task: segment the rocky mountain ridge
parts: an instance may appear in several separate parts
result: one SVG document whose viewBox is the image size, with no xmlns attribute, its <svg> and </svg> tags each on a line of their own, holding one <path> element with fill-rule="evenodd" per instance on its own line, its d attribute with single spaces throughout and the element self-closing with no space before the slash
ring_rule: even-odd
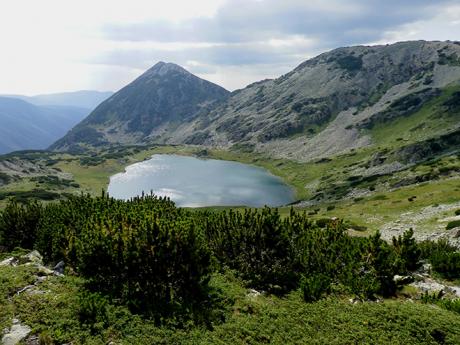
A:
<svg viewBox="0 0 460 345">
<path fill-rule="evenodd" d="M 230 93 L 189 73 L 177 65 L 160 63 L 105 102 L 65 137 L 52 146 L 53 149 L 64 150 L 81 148 L 88 145 L 160 143 L 167 144 L 191 144 L 210 147 L 247 149 L 274 157 L 305 161 L 329 156 L 372 145 L 374 141 L 368 130 L 376 124 L 384 124 L 400 117 L 409 116 L 440 95 L 442 89 L 460 83 L 460 42 L 441 42 L 411 41 L 381 46 L 360 46 L 335 49 L 304 62 L 292 71 L 279 78 L 254 83 L 243 89 Z M 431 134 L 443 134 L 447 130 L 443 128 Z"/>
</svg>

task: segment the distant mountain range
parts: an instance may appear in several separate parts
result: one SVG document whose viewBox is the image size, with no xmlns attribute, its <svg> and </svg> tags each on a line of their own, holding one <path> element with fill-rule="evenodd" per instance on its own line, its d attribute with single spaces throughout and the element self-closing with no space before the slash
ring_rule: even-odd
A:
<svg viewBox="0 0 460 345">
<path fill-rule="evenodd" d="M 102 103 L 84 120 L 50 148 L 57 150 L 79 150 L 90 145 L 163 143 L 168 144 L 191 144 L 213 147 L 251 150 L 271 156 L 306 161 L 372 145 L 374 141 L 373 130 L 393 123 L 398 119 L 411 117 L 430 104 L 441 104 L 434 113 L 410 132 L 412 138 L 426 139 L 457 129 L 460 122 L 454 109 L 442 105 L 448 93 L 452 104 L 456 104 L 458 95 L 454 89 L 460 85 L 460 43 L 454 42 L 409 41 L 388 45 L 339 48 L 306 61 L 290 72 L 276 79 L 258 82 L 231 93 L 216 85 L 194 76 L 179 66 L 169 63 L 159 63 L 133 82 Z M 403 145 L 407 129 L 401 129 L 401 140 L 397 145 Z"/>
<path fill-rule="evenodd" d="M 105 92 L 85 90 L 80 91 L 48 94 L 32 96 L 14 95 L 3 95 L 7 97 L 20 99 L 35 105 L 44 105 L 71 106 L 93 110 L 95 107 L 114 94 L 111 91 Z"/>
<path fill-rule="evenodd" d="M 44 149 L 63 136 L 74 126 L 86 117 L 96 105 L 112 94 L 93 91 L 82 91 L 80 92 L 44 95 L 30 97 L 17 95 L 4 97 L 0 95 L 0 154 L 7 153 L 13 151 L 29 149 Z"/>
</svg>

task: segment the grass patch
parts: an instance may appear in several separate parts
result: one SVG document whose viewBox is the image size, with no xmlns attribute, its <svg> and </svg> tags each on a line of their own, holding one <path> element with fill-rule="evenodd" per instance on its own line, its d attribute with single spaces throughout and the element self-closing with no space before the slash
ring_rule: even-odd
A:
<svg viewBox="0 0 460 345">
<path fill-rule="evenodd" d="M 452 86 L 443 90 L 442 95 L 428 102 L 419 111 L 412 115 L 407 117 L 398 118 L 388 123 L 376 125 L 370 132 L 374 140 L 376 145 L 390 147 L 397 147 L 401 144 L 397 142 L 402 140 L 406 143 L 412 143 L 428 139 L 445 131 L 455 127 L 458 123 L 458 116 L 446 109 L 445 104 L 453 95 L 460 90 L 460 86 Z M 405 135 L 401 139 L 401 134 Z M 419 125 L 423 123 L 423 127 Z"/>
<path fill-rule="evenodd" d="M 4 304 L 0 310 L 1 327 L 10 327 L 13 315 L 32 328 L 34 334 L 40 334 L 56 343 L 93 344 L 105 344 L 112 342 L 119 344 L 239 344 L 353 344 L 458 344 L 460 340 L 460 318 L 456 313 L 426 304 L 387 300 L 383 303 L 368 303 L 350 304 L 345 298 L 333 297 L 313 303 L 305 303 L 299 290 L 283 298 L 269 295 L 263 295 L 249 298 L 241 282 L 229 273 L 213 275 L 210 283 L 224 302 L 218 312 L 219 321 L 207 326 L 188 325 L 179 327 L 173 323 L 157 327 L 152 321 L 130 313 L 127 309 L 112 302 L 105 306 L 105 319 L 91 326 L 80 319 L 80 296 L 85 281 L 77 277 L 51 278 L 40 287 L 46 294 L 20 294 Z M 0 267 L 0 277 L 14 290 L 30 282 L 28 277 L 32 274 L 19 268 Z M 3 283 L 0 287 L 0 298 L 8 295 Z"/>
</svg>

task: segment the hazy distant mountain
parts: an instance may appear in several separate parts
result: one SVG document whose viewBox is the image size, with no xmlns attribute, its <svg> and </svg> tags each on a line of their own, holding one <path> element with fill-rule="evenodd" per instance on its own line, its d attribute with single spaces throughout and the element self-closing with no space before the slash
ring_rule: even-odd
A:
<svg viewBox="0 0 460 345">
<path fill-rule="evenodd" d="M 132 144 L 147 141 L 170 132 L 185 121 L 189 121 L 212 108 L 216 104 L 226 99 L 230 93 L 222 87 L 199 78 L 177 65 L 170 63 L 159 62 L 133 82 L 102 103 L 81 123 L 70 131 L 67 135 L 51 147 L 55 149 L 65 149 L 82 142 L 94 145 L 100 145 L 112 142 Z"/>
<path fill-rule="evenodd" d="M 72 127 L 83 119 L 91 111 L 88 109 L 69 106 L 37 106 L 16 98 L 0 97 L 0 154 L 7 153 L 12 151 L 28 149 L 45 149 L 56 140 L 61 137 Z"/>
<path fill-rule="evenodd" d="M 112 92 L 89 91 L 85 90 L 83 91 L 68 92 L 62 93 L 46 94 L 34 96 L 11 95 L 7 95 L 7 97 L 18 98 L 28 102 L 35 105 L 49 105 L 70 106 L 82 108 L 93 109 L 113 94 Z"/>
<path fill-rule="evenodd" d="M 426 107 L 440 104 L 419 117 L 423 120 L 415 121 L 410 133 L 413 140 L 422 140 L 442 134 L 459 127 L 460 88 L 460 42 L 439 42 L 411 41 L 388 45 L 339 48 L 306 61 L 292 71 L 277 79 L 258 82 L 229 94 L 221 88 L 192 75 L 177 65 L 159 63 L 134 82 L 100 105 L 91 115 L 55 144 L 54 149 L 77 149 L 81 144 L 100 145 L 108 143 L 138 143 L 153 142 L 175 144 L 193 144 L 220 148 L 241 147 L 276 157 L 308 160 L 328 156 L 373 144 L 375 133 L 371 133 L 374 127 L 386 127 L 398 119 L 410 117 Z M 404 127 L 395 127 L 391 133 L 401 131 L 398 146 L 404 145 L 408 129 Z"/>
</svg>

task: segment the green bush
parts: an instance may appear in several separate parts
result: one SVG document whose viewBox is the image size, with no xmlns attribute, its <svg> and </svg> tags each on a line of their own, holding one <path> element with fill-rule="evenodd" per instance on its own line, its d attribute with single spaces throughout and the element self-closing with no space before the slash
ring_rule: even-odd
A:
<svg viewBox="0 0 460 345">
<path fill-rule="evenodd" d="M 446 239 L 441 239 L 435 242 L 426 241 L 419 244 L 419 248 L 421 249 L 421 257 L 428 260 L 432 265 L 433 270 L 435 271 L 445 278 L 452 279 L 460 278 L 460 252 L 458 252 L 456 247 L 450 245 Z"/>
<path fill-rule="evenodd" d="M 429 294 L 430 293 L 426 292 L 420 297 L 423 303 L 435 304 L 447 310 L 460 314 L 460 299 L 447 299 L 442 297 L 443 293 L 440 291 L 441 292 Z"/>
<path fill-rule="evenodd" d="M 37 202 L 28 202 L 23 205 L 11 200 L 0 214 L 0 245 L 6 247 L 7 250 L 11 250 L 17 247 L 28 249 L 32 249 L 36 239 L 37 233 L 37 226 L 43 212 L 42 206 Z"/>
<path fill-rule="evenodd" d="M 407 231 L 401 236 L 398 236 L 398 238 L 393 237 L 392 241 L 394 249 L 396 253 L 398 258 L 400 271 L 405 273 L 416 270 L 420 265 L 421 250 L 413 237 L 413 230 L 411 229 Z"/>
<path fill-rule="evenodd" d="M 332 221 L 333 223 L 332 219 L 328 218 L 320 218 L 315 221 L 317 226 L 321 228 L 326 228 Z"/>
<path fill-rule="evenodd" d="M 364 299 L 372 299 L 376 293 L 385 296 L 389 296 L 394 294 L 396 290 L 396 286 L 393 280 L 394 275 L 400 272 L 398 262 L 398 257 L 394 250 L 388 243 L 381 239 L 380 232 L 366 239 L 355 239 L 356 244 L 354 250 L 351 251 L 348 268 L 343 270 L 344 280 L 345 285 L 349 287 L 352 292 Z"/>
<path fill-rule="evenodd" d="M 200 227 L 194 223 L 191 213 L 185 210 L 177 209 L 171 201 L 153 196 L 147 196 L 126 201 L 117 200 L 104 196 L 97 198 L 81 196 L 47 206 L 39 225 L 39 235 L 36 246 L 44 255 L 47 260 L 56 261 L 63 259 L 77 270 L 88 281 L 90 290 L 98 291 L 119 299 L 136 311 L 161 314 L 170 312 L 175 306 L 194 302 L 200 299 L 206 287 L 210 266 L 210 256 Z"/>
<path fill-rule="evenodd" d="M 86 291 L 80 293 L 78 300 L 78 314 L 80 323 L 90 329 L 92 333 L 96 333 L 102 329 L 107 325 L 108 321 L 107 308 L 108 304 L 108 300 L 99 293 L 93 293 Z"/>
<path fill-rule="evenodd" d="M 293 268 L 294 261 L 291 242 L 292 232 L 290 228 L 292 216 L 283 220 L 276 209 L 271 209 L 267 207 L 260 211 L 254 210 L 246 210 L 242 212 L 229 211 L 216 214 L 211 213 L 203 214 L 203 219 L 209 244 L 221 268 L 228 267 L 237 271 L 240 277 L 247 281 L 248 285 L 254 288 L 274 292 L 283 292 L 297 287 L 298 278 Z M 298 228 L 308 228 L 314 225 L 305 217 L 301 219 L 296 219 Z"/>
<path fill-rule="evenodd" d="M 303 276 L 300 283 L 300 287 L 302 291 L 305 302 L 314 302 L 318 300 L 325 294 L 329 292 L 331 282 L 329 277 L 323 274 L 319 273 L 311 276 Z"/>
<path fill-rule="evenodd" d="M 14 246 L 33 247 L 41 252 L 47 262 L 63 261 L 85 279 L 87 289 L 127 305 L 134 311 L 148 314 L 157 319 L 178 312 L 204 310 L 200 303 L 209 304 L 208 281 L 212 270 L 226 272 L 229 268 L 249 287 L 278 294 L 301 288 L 306 301 L 313 301 L 330 292 L 331 287 L 348 291 L 365 299 L 372 299 L 376 295 L 392 295 L 397 290 L 392 276 L 405 273 L 417 267 L 420 255 L 430 255 L 434 267 L 448 276 L 458 268 L 457 255 L 433 257 L 433 253 L 441 252 L 448 245 L 441 242 L 418 247 L 409 231 L 389 244 L 380 238 L 379 233 L 367 238 L 350 237 L 342 221 L 332 219 L 313 221 L 304 213 L 292 211 L 287 217 L 282 218 L 276 209 L 213 211 L 191 211 L 178 208 L 169 199 L 152 196 L 145 196 L 124 201 L 102 196 L 97 198 L 81 195 L 43 206 L 35 203 L 22 206 L 11 200 L 0 218 L 1 240 Z M 98 295 L 87 295 L 81 318 L 95 321 L 99 316 L 93 312 L 99 304 Z"/>
<path fill-rule="evenodd" d="M 457 251 L 456 247 L 451 245 L 446 239 L 440 239 L 437 241 L 424 241 L 419 243 L 418 246 L 421 252 L 421 253 L 420 257 L 423 259 L 430 260 L 430 258 L 433 254 L 438 252 L 447 253 L 453 253 Z"/>
<path fill-rule="evenodd" d="M 441 252 L 439 251 L 432 254 L 430 258 L 430 261 L 434 270 L 446 278 L 453 279 L 460 278 L 460 252 L 455 252 L 451 253 L 447 252 Z"/>
<path fill-rule="evenodd" d="M 448 222 L 446 226 L 446 230 L 448 230 L 458 227 L 460 227 L 460 220 L 456 220 Z"/>
</svg>

